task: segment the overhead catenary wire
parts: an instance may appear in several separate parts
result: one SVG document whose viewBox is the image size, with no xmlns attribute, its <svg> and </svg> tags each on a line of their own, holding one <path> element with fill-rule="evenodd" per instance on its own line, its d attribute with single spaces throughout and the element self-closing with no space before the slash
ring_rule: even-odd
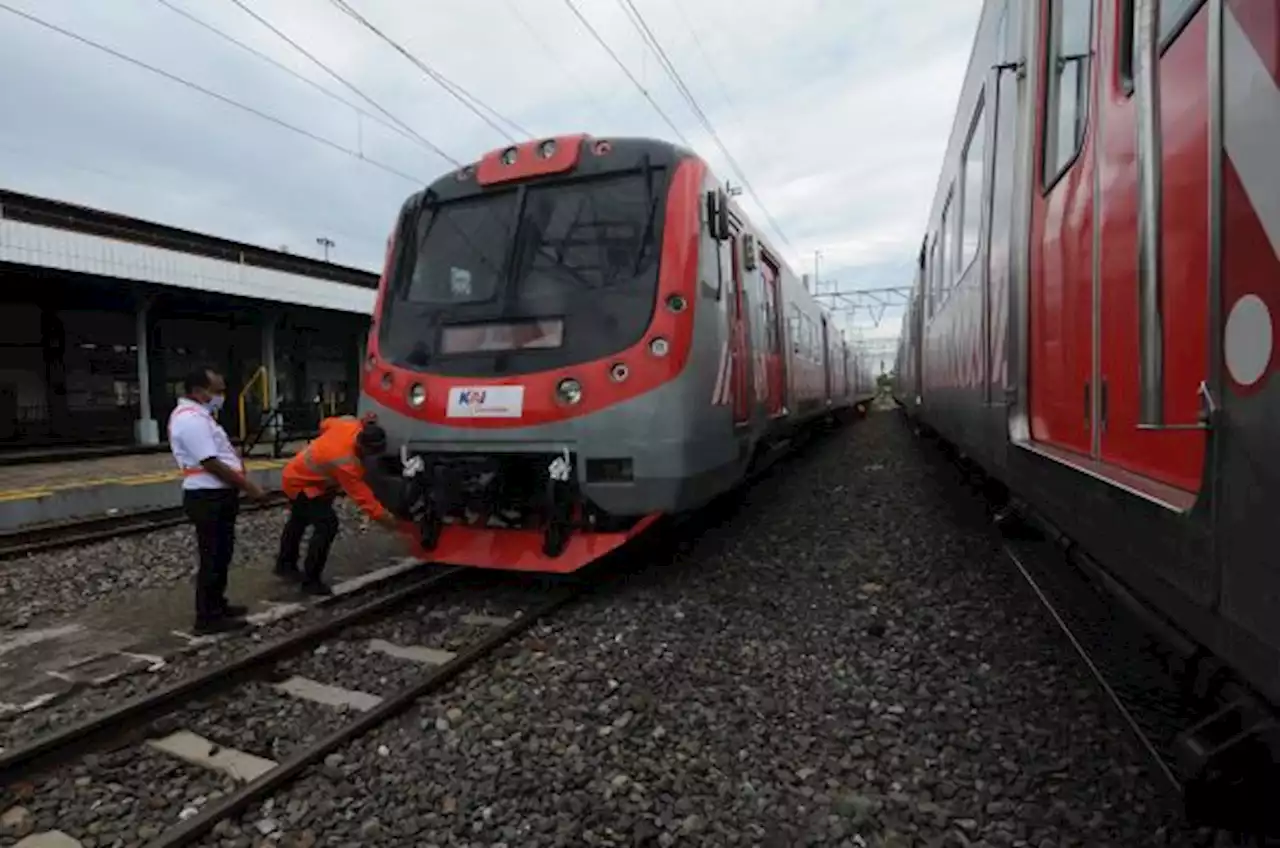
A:
<svg viewBox="0 0 1280 848">
<path fill-rule="evenodd" d="M 415 138 L 400 127 L 380 116 L 363 108 L 261 51 L 249 45 L 210 23 L 202 19 L 168 0 L 155 0 L 159 3 L 177 14 L 305 84 L 329 98 L 345 106 L 360 115 L 388 129 L 409 140 L 417 142 Z"/>
<path fill-rule="evenodd" d="M 533 138 L 533 134 L 514 121 L 488 105 L 461 86 L 446 77 L 426 62 L 410 52 L 362 15 L 344 0 L 329 0 L 334 6 L 369 30 L 410 62 L 489 126 L 509 141 L 516 142 L 515 137 L 484 112 L 489 113 L 527 138 Z"/>
<path fill-rule="evenodd" d="M 731 168 L 755 201 L 774 230 L 788 247 L 794 247 L 750 182 L 745 173 L 719 136 L 710 120 L 700 106 L 640 12 L 631 0 L 617 0 L 646 45 L 653 51 L 663 69 L 721 152 Z"/>
<path fill-rule="evenodd" d="M 0 1 L 0 9 L 49 30 L 188 88 L 220 102 L 238 109 L 339 152 L 343 153 L 393 175 L 397 176 L 417 185 L 422 185 L 425 181 L 420 177 L 409 174 L 392 166 L 361 154 L 330 139 L 305 129 L 264 111 L 207 88 L 197 83 L 153 65 L 24 11 Z"/>
<path fill-rule="evenodd" d="M 589 87 L 585 85 L 571 73 L 568 65 L 561 54 L 555 51 L 537 29 L 519 9 L 519 3 L 514 0 L 505 0 L 508 7 L 521 26 L 525 29 L 551 59 L 556 62 L 567 79 L 576 86 L 587 100 L 600 112 L 608 111 L 598 98 L 590 91 Z"/>
<path fill-rule="evenodd" d="M 712 75 L 723 98 L 733 113 L 735 123 L 741 123 L 741 116 L 739 108 L 729 92 L 728 87 L 711 58 L 700 37 L 696 28 L 681 4 L 680 0 L 672 0 L 672 5 L 676 8 L 698 51 Z"/>
<path fill-rule="evenodd" d="M 356 86 L 286 34 L 250 8 L 241 0 L 230 0 L 234 4 L 335 79 L 369 104 L 427 148 L 456 167 L 460 167 L 462 163 L 386 109 Z"/>
<path fill-rule="evenodd" d="M 662 108 L 657 103 L 648 91 L 631 72 L 603 38 L 582 14 L 571 0 L 563 0 L 575 16 L 641 93 L 676 136 L 686 147 L 692 147 L 691 143 Z"/>
</svg>

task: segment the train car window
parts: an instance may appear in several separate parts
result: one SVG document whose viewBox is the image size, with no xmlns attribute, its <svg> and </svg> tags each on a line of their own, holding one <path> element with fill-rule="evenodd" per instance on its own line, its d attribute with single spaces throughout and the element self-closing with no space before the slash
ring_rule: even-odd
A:
<svg viewBox="0 0 1280 848">
<path fill-rule="evenodd" d="M 985 163 L 985 132 L 984 99 L 980 97 L 975 117 L 972 123 L 963 158 L 961 215 L 959 227 L 960 241 L 959 273 L 964 273 L 977 255 L 979 247 Z"/>
<path fill-rule="evenodd" d="M 932 317 L 936 309 L 940 272 L 938 262 L 938 239 L 935 234 L 930 248 L 928 272 L 924 282 L 924 291 L 925 303 L 928 317 Z"/>
<path fill-rule="evenodd" d="M 954 190 L 949 193 L 943 208 L 940 229 L 940 263 L 941 267 L 938 306 L 945 304 L 954 280 L 954 252 L 953 235 L 951 231 Z"/>
<path fill-rule="evenodd" d="M 1123 46 L 1117 51 L 1119 84 L 1128 96 L 1134 92 L 1135 9 L 1135 0 L 1122 0 L 1119 21 L 1118 44 Z M 1159 14 L 1160 50 L 1165 50 L 1180 34 L 1203 4 L 1204 0 L 1163 0 L 1160 5 Z"/>
<path fill-rule="evenodd" d="M 1053 185 L 1077 155 L 1084 139 L 1088 113 L 1087 109 L 1091 63 L 1092 0 L 1052 0 L 1050 4 L 1046 93 L 1043 172 L 1045 188 Z"/>
</svg>

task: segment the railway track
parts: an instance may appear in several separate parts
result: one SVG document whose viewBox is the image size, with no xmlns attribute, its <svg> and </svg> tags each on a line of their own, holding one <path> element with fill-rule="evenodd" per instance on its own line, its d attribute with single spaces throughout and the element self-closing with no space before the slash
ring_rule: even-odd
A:
<svg viewBox="0 0 1280 848">
<path fill-rule="evenodd" d="M 22 805 L 41 784 L 77 787 L 53 818 L 31 823 L 35 832 L 62 830 L 91 834 L 102 845 L 118 838 L 156 848 L 190 845 L 217 825 L 276 792 L 360 736 L 412 706 L 591 587 L 591 580 L 521 580 L 465 569 L 441 568 L 393 593 L 296 632 L 216 668 L 193 675 L 112 710 L 0 754 L 0 785 L 5 786 L 1 809 Z M 95 812 L 104 803 L 96 788 L 103 782 L 112 788 L 112 807 L 133 806 L 128 832 L 118 832 Z M 352 650 L 362 649 L 361 673 L 380 671 L 378 691 L 343 687 L 353 674 Z M 156 787 L 180 785 L 183 780 L 206 787 L 196 799 L 180 793 L 176 803 L 156 802 Z M 266 729 L 251 717 L 265 712 L 277 717 Z M 134 804 L 119 800 L 132 793 Z"/>
<path fill-rule="evenodd" d="M 181 506 L 177 506 L 47 524 L 0 533 L 0 560 L 10 559 L 34 553 L 83 545 L 112 538 L 146 533 L 183 524 L 188 521 Z M 281 492 L 271 492 L 266 500 L 259 502 L 244 502 L 241 507 L 243 513 L 279 507 L 288 502 Z"/>
<path fill-rule="evenodd" d="M 1158 779 L 1183 806 L 1190 820 L 1215 831 L 1213 845 L 1251 847 L 1280 845 L 1275 836 L 1260 832 L 1253 801 L 1242 800 L 1256 791 L 1245 783 L 1232 801 L 1215 795 L 1206 805 L 1201 789 L 1186 773 L 1179 756 L 1182 735 L 1222 706 L 1211 698 L 1195 694 L 1196 682 L 1185 667 L 1199 655 L 1197 647 L 1140 608 L 1137 602 L 1122 603 L 1128 592 L 1069 539 L 1017 499 L 990 498 L 993 492 L 983 471 L 939 441 L 944 456 L 960 474 L 960 482 L 987 502 L 1000 534 L 1000 543 L 1011 566 L 1073 648 L 1087 672 L 1145 754 Z"/>
</svg>

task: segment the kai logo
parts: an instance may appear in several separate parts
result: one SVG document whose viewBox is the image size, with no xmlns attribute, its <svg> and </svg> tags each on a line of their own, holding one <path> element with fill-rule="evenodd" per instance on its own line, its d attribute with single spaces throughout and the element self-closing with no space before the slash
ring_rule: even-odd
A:
<svg viewBox="0 0 1280 848">
<path fill-rule="evenodd" d="M 461 418 L 521 418 L 523 410 L 524 386 L 491 385 L 480 387 L 453 387 L 449 391 L 446 416 Z"/>
</svg>

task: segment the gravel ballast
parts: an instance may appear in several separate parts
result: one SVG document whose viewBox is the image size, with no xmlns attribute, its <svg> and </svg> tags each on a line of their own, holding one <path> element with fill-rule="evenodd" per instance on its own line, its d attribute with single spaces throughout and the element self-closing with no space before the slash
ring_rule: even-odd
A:
<svg viewBox="0 0 1280 848">
<path fill-rule="evenodd" d="M 1153 770 L 1003 554 L 978 505 L 929 447 L 914 442 L 897 414 L 878 414 L 818 444 L 749 491 L 738 511 L 682 554 L 570 608 L 406 714 L 367 735 L 273 799 L 200 844 L 222 846 L 268 821 L 279 845 L 664 845 L 1014 846 L 1199 844 L 1181 825 Z"/>
<path fill-rule="evenodd" d="M 142 590 L 174 584 L 192 578 L 196 567 L 195 533 L 189 523 L 152 532 L 120 537 L 76 547 L 37 553 L 0 563 L 0 626 L 25 626 L 92 607 L 101 602 Z M 231 567 L 231 585 L 234 590 L 237 570 L 246 569 L 269 569 L 273 565 L 287 511 L 282 507 L 242 512 L 238 519 L 235 557 Z M 401 550 L 380 534 L 364 532 L 359 511 L 344 498 L 337 505 L 342 527 L 330 557 L 330 564 L 353 558 L 359 562 Z"/>
</svg>

